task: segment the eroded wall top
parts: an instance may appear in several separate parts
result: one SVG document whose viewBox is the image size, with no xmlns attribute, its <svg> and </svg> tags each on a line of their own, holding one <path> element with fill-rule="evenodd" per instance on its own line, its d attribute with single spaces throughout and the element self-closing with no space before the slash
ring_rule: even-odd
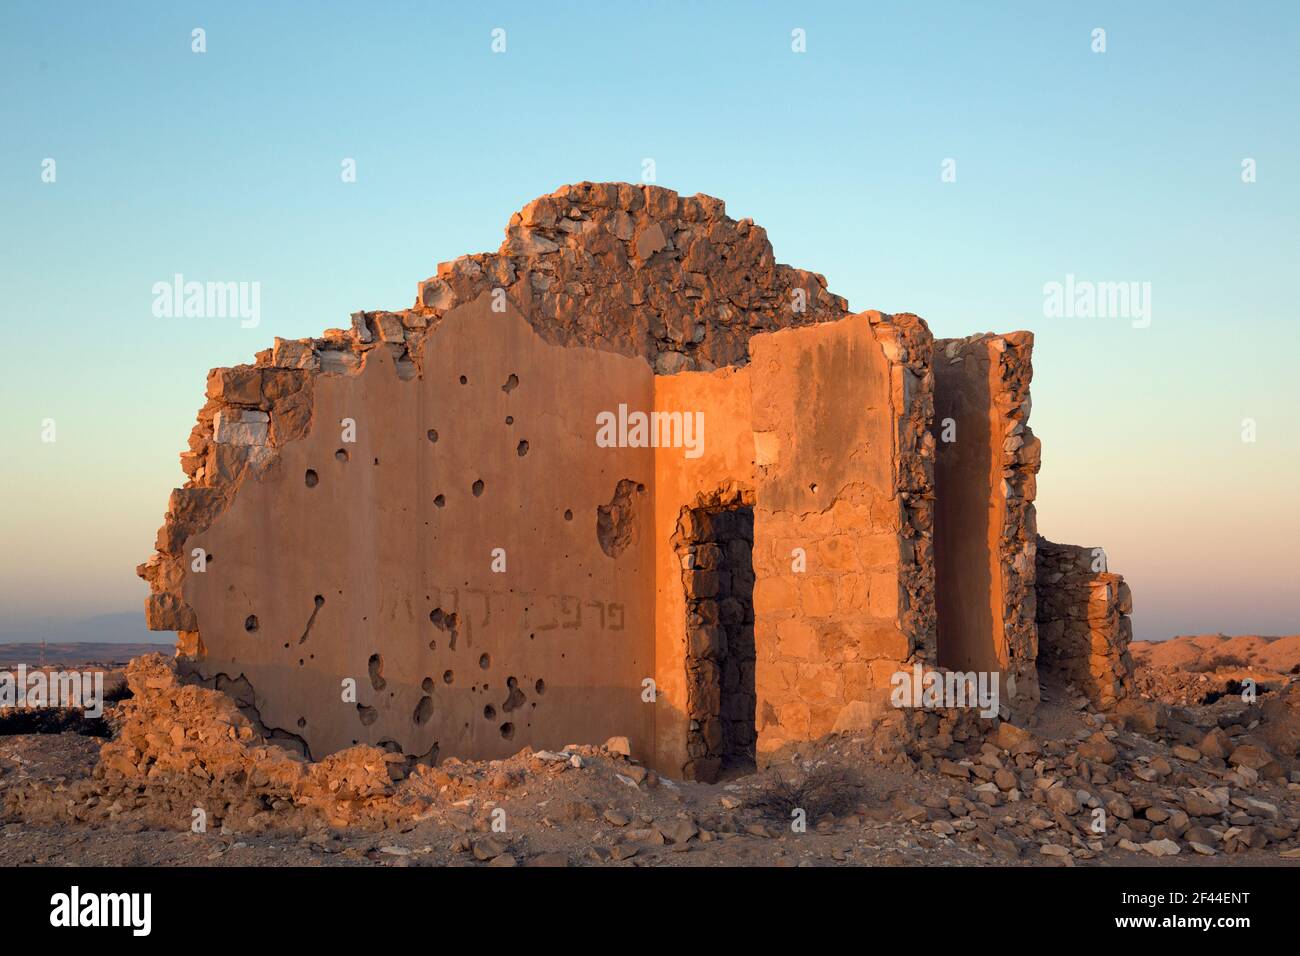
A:
<svg viewBox="0 0 1300 956">
<path fill-rule="evenodd" d="M 725 215 L 723 201 L 706 196 L 682 197 L 658 186 L 580 183 L 534 200 L 511 218 L 503 244 L 496 253 L 467 256 L 439 266 L 437 276 L 422 283 L 414 312 L 437 315 L 492 288 L 504 289 L 545 341 L 580 344 L 646 358 L 660 374 L 746 364 L 748 338 L 755 333 L 840 318 L 847 314 L 847 302 L 827 290 L 824 276 L 777 264 L 765 230 L 748 219 L 734 220 Z"/>
<path fill-rule="evenodd" d="M 748 219 L 727 218 L 722 201 L 706 196 L 682 197 L 670 190 L 648 185 L 582 183 L 561 188 L 528 204 L 511 218 L 500 250 L 439 264 L 437 275 L 421 283 L 415 305 L 408 310 L 356 312 L 348 329 L 329 328 L 318 338 L 275 341 L 274 347 L 257 353 L 255 364 L 213 370 L 181 464 L 189 480 L 173 493 L 153 557 L 137 571 L 152 587 L 145 614 L 150 629 L 181 631 L 182 648 L 191 645 L 198 622 L 179 592 L 186 569 L 185 541 L 221 515 L 244 476 L 262 474 L 286 443 L 303 438 L 310 430 L 317 376 L 357 374 L 369 349 L 389 350 L 400 376 L 411 379 L 423 368 L 425 341 L 450 310 L 489 295 L 493 313 L 517 310 L 546 343 L 589 347 L 644 359 L 659 374 L 746 364 L 748 339 L 755 333 L 837 319 L 847 314 L 847 302 L 827 291 L 824 277 L 776 263 L 765 231 Z"/>
</svg>

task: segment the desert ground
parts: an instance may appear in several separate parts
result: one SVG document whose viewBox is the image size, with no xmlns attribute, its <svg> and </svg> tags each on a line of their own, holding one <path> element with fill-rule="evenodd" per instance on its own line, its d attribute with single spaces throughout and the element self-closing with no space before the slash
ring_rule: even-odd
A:
<svg viewBox="0 0 1300 956">
<path fill-rule="evenodd" d="M 937 714 L 928 734 L 901 741 L 887 723 L 869 734 L 833 736 L 782 756 L 768 767 L 708 784 L 667 779 L 631 760 L 621 738 L 554 751 L 523 750 L 508 760 L 419 764 L 402 755 L 360 745 L 313 764 L 268 742 L 224 694 L 178 683 L 166 657 L 145 654 L 107 676 L 121 698 L 96 722 L 73 711 L 11 712 L 0 718 L 0 866 L 187 866 L 1006 866 L 1216 866 L 1300 864 L 1300 638 L 1211 635 L 1132 645 L 1139 694 L 1102 715 L 1071 687 L 1046 687 L 1035 719 L 1027 729 L 990 720 L 988 733 L 973 735 Z"/>
</svg>

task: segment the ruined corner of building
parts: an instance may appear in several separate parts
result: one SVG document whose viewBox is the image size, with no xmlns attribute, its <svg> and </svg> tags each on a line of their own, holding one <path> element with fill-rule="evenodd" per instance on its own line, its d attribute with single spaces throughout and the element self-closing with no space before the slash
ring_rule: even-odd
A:
<svg viewBox="0 0 1300 956">
<path fill-rule="evenodd" d="M 360 312 L 316 338 L 276 341 L 246 365 L 214 369 L 180 464 L 188 480 L 172 493 L 152 557 L 137 570 L 148 583 L 147 626 L 177 632 L 181 672 L 191 681 L 233 694 L 261 733 L 318 760 L 359 745 L 399 754 L 489 758 L 625 734 L 635 755 L 664 774 L 711 780 L 804 741 L 904 724 L 914 733 L 939 733 L 932 714 L 899 715 L 891 700 L 903 674 L 996 674 L 1000 696 L 991 719 L 1031 720 L 1044 685 L 1070 686 L 1106 709 L 1132 690 L 1128 586 L 1088 549 L 1051 543 L 1037 535 L 1034 505 L 1041 447 L 1029 426 L 1033 336 L 1027 331 L 936 340 L 919 316 L 851 311 L 818 274 L 778 264 L 762 227 L 726 216 L 722 201 L 645 185 L 580 183 L 535 200 L 511 217 L 500 249 L 440 264 L 406 310 Z"/>
</svg>

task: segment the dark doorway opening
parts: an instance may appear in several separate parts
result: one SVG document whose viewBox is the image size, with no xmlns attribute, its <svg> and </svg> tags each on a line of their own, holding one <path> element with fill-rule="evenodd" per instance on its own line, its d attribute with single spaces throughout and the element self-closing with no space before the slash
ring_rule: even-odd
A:
<svg viewBox="0 0 1300 956">
<path fill-rule="evenodd" d="M 688 508 L 683 514 L 678 549 L 682 561 L 686 606 L 688 709 L 687 778 L 709 782 L 755 769 L 755 651 L 753 597 L 754 577 L 753 564 L 754 517 L 752 505 Z"/>
</svg>

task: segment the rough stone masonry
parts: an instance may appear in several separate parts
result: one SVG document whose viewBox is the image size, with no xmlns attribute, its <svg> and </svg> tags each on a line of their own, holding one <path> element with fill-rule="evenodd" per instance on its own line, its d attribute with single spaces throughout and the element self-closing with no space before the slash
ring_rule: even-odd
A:
<svg viewBox="0 0 1300 956">
<path fill-rule="evenodd" d="M 916 665 L 1001 674 L 1003 717 L 1032 715 L 1041 679 L 1062 675 L 1107 705 L 1131 687 L 1127 589 L 1117 575 L 1090 572 L 1091 553 L 1047 545 L 1037 537 L 1033 503 L 1040 445 L 1029 428 L 1032 333 L 1021 332 L 937 341 L 914 314 L 851 313 L 820 275 L 778 264 L 762 227 L 726 216 L 722 201 L 646 185 L 579 183 L 533 201 L 512 217 L 500 250 L 440 264 L 408 310 L 356 312 L 349 327 L 304 340 L 278 339 L 249 365 L 214 369 L 181 465 L 188 480 L 172 494 L 152 558 L 137 570 L 149 584 L 148 626 L 175 632 L 186 678 L 228 693 L 264 734 L 318 759 L 360 742 L 423 758 L 489 758 L 626 734 L 636 755 L 664 773 L 703 779 L 824 734 L 868 728 L 888 714 L 891 677 Z M 597 440 L 597 423 L 618 415 L 618 441 Z M 1053 669 L 1041 675 L 1040 637 Z"/>
</svg>

